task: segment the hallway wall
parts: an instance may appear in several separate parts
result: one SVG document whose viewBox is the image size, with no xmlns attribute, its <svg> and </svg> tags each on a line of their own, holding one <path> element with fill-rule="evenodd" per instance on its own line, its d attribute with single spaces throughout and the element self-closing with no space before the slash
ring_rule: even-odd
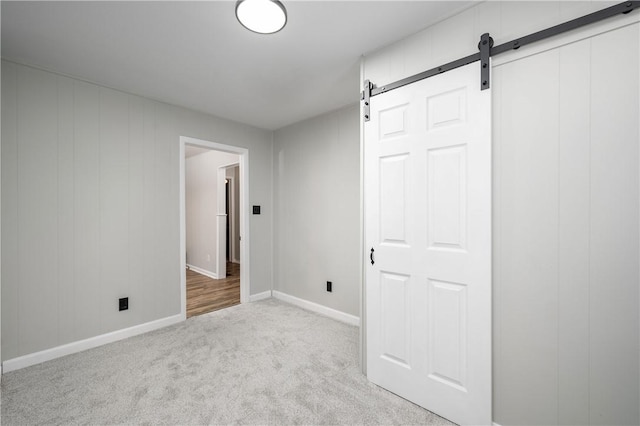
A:
<svg viewBox="0 0 640 426">
<path fill-rule="evenodd" d="M 274 234 L 274 257 L 275 269 L 274 290 L 359 317 L 360 267 L 359 255 L 360 249 L 360 173 L 358 119 L 359 109 L 356 105 L 345 108 L 277 130 L 274 134 L 274 195 L 276 215 Z M 326 281 L 333 281 L 333 293 L 326 292 Z"/>
<path fill-rule="evenodd" d="M 262 216 L 251 216 L 251 295 L 271 290 L 272 192 L 272 131 L 267 131 L 25 66 L 2 61 L 2 359 L 7 360 L 177 315 L 181 312 L 180 274 L 179 171 L 179 137 L 187 136 L 250 149 L 250 203 L 263 205 Z M 118 312 L 118 298 L 129 296 L 129 310 Z"/>
</svg>

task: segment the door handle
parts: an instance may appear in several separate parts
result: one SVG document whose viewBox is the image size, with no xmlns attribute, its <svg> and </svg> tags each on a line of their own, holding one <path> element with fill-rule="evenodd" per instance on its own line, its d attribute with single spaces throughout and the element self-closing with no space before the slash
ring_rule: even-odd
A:
<svg viewBox="0 0 640 426">
<path fill-rule="evenodd" d="M 372 264 L 373 266 L 375 262 L 374 257 L 374 248 L 371 248 L 370 255 L 371 266 Z"/>
</svg>

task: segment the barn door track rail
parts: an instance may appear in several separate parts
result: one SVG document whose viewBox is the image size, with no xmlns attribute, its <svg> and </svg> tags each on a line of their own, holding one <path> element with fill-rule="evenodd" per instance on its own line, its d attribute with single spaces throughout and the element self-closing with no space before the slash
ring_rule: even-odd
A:
<svg viewBox="0 0 640 426">
<path fill-rule="evenodd" d="M 489 58 L 511 50 L 516 50 L 523 46 L 543 40 L 621 14 L 626 14 L 640 7 L 640 1 L 626 1 L 589 14 L 496 46 L 488 32 L 482 35 L 478 44 L 479 52 L 394 82 L 378 88 L 370 80 L 365 80 L 361 98 L 363 102 L 363 111 L 364 121 L 370 121 L 370 106 L 371 98 L 375 96 L 433 76 L 441 74 L 480 60 L 481 72 L 481 91 L 490 88 L 490 73 Z"/>
</svg>

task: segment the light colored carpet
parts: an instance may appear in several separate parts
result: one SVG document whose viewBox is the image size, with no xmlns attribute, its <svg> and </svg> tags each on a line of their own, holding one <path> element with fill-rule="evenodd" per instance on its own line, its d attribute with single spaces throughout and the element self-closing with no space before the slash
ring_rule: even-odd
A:
<svg viewBox="0 0 640 426">
<path fill-rule="evenodd" d="M 270 298 L 264 301 L 241 305 L 193 318 L 174 326 L 6 374 L 2 384 L 2 424 L 316 424 L 452 424 L 445 420 L 368 382 L 358 369 L 358 329 Z"/>
</svg>

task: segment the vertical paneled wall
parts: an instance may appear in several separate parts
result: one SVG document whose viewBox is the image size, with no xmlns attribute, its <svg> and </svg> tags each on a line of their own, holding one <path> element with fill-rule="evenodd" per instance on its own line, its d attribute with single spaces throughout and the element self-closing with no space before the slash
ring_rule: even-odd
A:
<svg viewBox="0 0 640 426">
<path fill-rule="evenodd" d="M 5 360 L 180 313 L 179 192 L 179 136 L 189 136 L 250 149 L 251 201 L 264 206 L 260 222 L 251 221 L 252 260 L 251 271 L 251 293 L 259 293 L 271 288 L 271 132 L 235 123 L 50 73 L 2 61 L 2 356 Z M 130 300 L 128 311 L 118 312 L 118 298 L 127 296 Z"/>
<path fill-rule="evenodd" d="M 274 134 L 274 194 L 276 211 L 274 248 L 275 262 L 275 290 L 359 317 L 360 224 L 359 219 L 359 168 L 358 107 L 352 106 L 277 130 Z M 330 293 L 326 291 L 326 281 L 332 281 L 334 290 Z"/>
<path fill-rule="evenodd" d="M 640 198 L 639 150 L 640 84 L 640 19 L 637 11 L 579 31 L 494 59 L 493 76 L 493 181 L 494 188 L 493 281 L 493 419 L 499 424 L 636 424 L 640 423 L 639 322 Z M 609 2 L 486 2 L 364 59 L 364 76 L 379 86 L 474 52 L 479 35 L 488 31 L 499 43 L 608 6 Z"/>
<path fill-rule="evenodd" d="M 494 67 L 495 109 L 495 239 L 496 345 L 496 408 L 506 423 L 569 424 L 634 424 L 638 422 L 638 282 L 639 231 L 638 119 L 638 24 Z M 531 404 L 549 409 L 531 411 Z"/>
</svg>

